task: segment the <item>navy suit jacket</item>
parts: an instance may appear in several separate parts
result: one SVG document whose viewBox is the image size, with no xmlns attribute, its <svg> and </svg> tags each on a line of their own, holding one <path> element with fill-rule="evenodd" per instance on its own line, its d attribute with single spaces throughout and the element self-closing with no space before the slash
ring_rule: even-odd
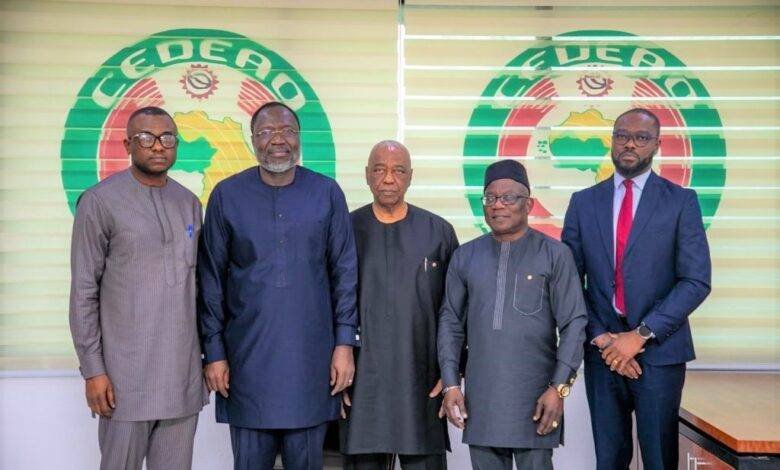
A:
<svg viewBox="0 0 780 470">
<path fill-rule="evenodd" d="M 627 319 L 630 328 L 635 328 L 643 321 L 657 337 L 647 342 L 642 358 L 652 365 L 680 364 L 694 359 L 695 355 L 688 317 L 710 293 L 711 261 L 700 209 L 695 191 L 683 188 L 653 173 L 648 178 L 635 214 L 623 262 Z M 582 280 L 588 311 L 587 342 L 602 333 L 624 331 L 612 304 L 614 292 L 613 204 L 614 186 L 613 177 L 573 194 L 565 218 L 562 240 L 571 248 Z M 586 345 L 586 359 L 602 360 L 595 349 Z"/>
</svg>

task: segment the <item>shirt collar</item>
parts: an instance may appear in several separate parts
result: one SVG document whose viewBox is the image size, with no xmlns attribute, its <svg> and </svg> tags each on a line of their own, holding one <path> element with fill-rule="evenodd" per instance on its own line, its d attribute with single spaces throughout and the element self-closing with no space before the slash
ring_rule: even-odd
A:
<svg viewBox="0 0 780 470">
<path fill-rule="evenodd" d="M 648 169 L 643 173 L 633 178 L 632 179 L 635 187 L 640 191 L 642 191 L 651 173 L 651 169 Z M 618 189 L 626 178 L 625 178 L 617 172 L 614 172 L 614 176 L 613 180 L 615 189 Z"/>
</svg>

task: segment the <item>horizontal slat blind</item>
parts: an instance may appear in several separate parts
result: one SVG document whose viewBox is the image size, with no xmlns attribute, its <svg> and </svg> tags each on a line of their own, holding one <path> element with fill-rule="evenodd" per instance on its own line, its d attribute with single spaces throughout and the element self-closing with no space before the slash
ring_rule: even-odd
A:
<svg viewBox="0 0 780 470">
<path fill-rule="evenodd" d="M 122 115 L 135 105 L 159 101 L 174 114 L 183 139 L 173 176 L 205 200 L 216 181 L 254 162 L 248 139 L 248 109 L 267 98 L 295 100 L 299 93 L 306 97 L 300 109 L 304 127 L 303 164 L 337 177 L 353 209 L 371 200 L 364 179 L 365 159 L 374 142 L 398 136 L 411 148 L 415 170 L 409 201 L 441 214 L 454 224 L 463 243 L 483 230 L 479 205 L 482 168 L 498 158 L 519 157 L 528 167 L 540 211 L 533 218 L 534 225 L 556 236 L 571 193 L 609 175 L 608 143 L 612 119 L 635 104 L 664 110 L 664 136 L 668 143 L 656 158 L 656 171 L 698 191 L 714 259 L 713 294 L 692 318 L 700 364 L 778 366 L 778 324 L 780 153 L 780 10 L 770 2 L 612 2 L 589 3 L 552 1 L 542 8 L 527 2 L 407 1 L 402 8 L 395 1 L 267 1 L 186 2 L 171 0 L 149 4 L 104 0 L 100 1 L 9 1 L 0 3 L 0 297 L 0 371 L 71 370 L 76 365 L 67 325 L 70 234 L 73 202 L 84 188 L 128 164 L 118 142 L 124 137 Z"/>
</svg>

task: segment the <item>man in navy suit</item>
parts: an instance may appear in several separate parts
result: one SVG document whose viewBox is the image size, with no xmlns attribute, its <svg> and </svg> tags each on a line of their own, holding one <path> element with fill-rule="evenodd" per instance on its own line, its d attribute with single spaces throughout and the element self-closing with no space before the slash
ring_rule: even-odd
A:
<svg viewBox="0 0 780 470">
<path fill-rule="evenodd" d="M 585 379 L 599 470 L 628 469 L 632 454 L 632 412 L 636 412 L 637 430 L 644 469 L 676 469 L 678 462 L 678 414 L 687 363 L 695 357 L 688 317 L 710 293 L 711 262 L 696 191 L 683 188 L 656 175 L 651 169 L 652 160 L 660 145 L 658 117 L 645 109 L 631 109 L 617 118 L 614 125 L 611 154 L 616 171 L 614 176 L 596 185 L 573 194 L 566 214 L 562 238 L 572 251 L 582 279 L 589 317 L 585 353 Z"/>
</svg>

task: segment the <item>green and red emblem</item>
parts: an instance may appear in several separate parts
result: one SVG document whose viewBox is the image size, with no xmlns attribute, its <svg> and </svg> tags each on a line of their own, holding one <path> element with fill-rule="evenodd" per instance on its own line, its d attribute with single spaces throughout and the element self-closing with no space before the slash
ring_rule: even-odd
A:
<svg viewBox="0 0 780 470">
<path fill-rule="evenodd" d="M 335 177 L 335 152 L 331 127 L 319 100 L 312 88 L 285 58 L 244 36 L 227 31 L 202 29 L 181 29 L 161 32 L 123 49 L 107 60 L 82 87 L 67 117 L 61 148 L 62 179 L 70 210 L 74 211 L 78 196 L 87 188 L 116 172 L 127 168 L 130 162 L 122 143 L 127 119 L 134 110 L 144 106 L 159 106 L 171 113 L 179 130 L 180 142 L 177 161 L 170 173 L 177 180 L 193 191 L 205 204 L 213 187 L 224 178 L 256 164 L 251 143 L 250 117 L 257 108 L 268 101 L 282 101 L 296 111 L 301 119 L 302 160 L 307 168 Z"/>
<path fill-rule="evenodd" d="M 696 188 L 705 221 L 717 212 L 726 173 L 722 158 L 726 156 L 721 119 L 701 81 L 693 77 L 680 60 L 665 49 L 640 41 L 628 33 L 615 31 L 577 31 L 558 36 L 526 50 L 509 62 L 503 71 L 488 84 L 471 116 L 464 146 L 464 177 L 468 192 L 467 197 L 477 227 L 486 232 L 480 198 L 484 169 L 493 161 L 502 158 L 517 158 L 527 167 L 536 198 L 529 225 L 559 239 L 569 192 L 608 178 L 614 172 L 610 156 L 611 131 L 615 118 L 625 110 L 635 107 L 647 108 L 659 117 L 662 127 L 661 145 L 653 167 L 662 176 L 682 186 Z"/>
</svg>

